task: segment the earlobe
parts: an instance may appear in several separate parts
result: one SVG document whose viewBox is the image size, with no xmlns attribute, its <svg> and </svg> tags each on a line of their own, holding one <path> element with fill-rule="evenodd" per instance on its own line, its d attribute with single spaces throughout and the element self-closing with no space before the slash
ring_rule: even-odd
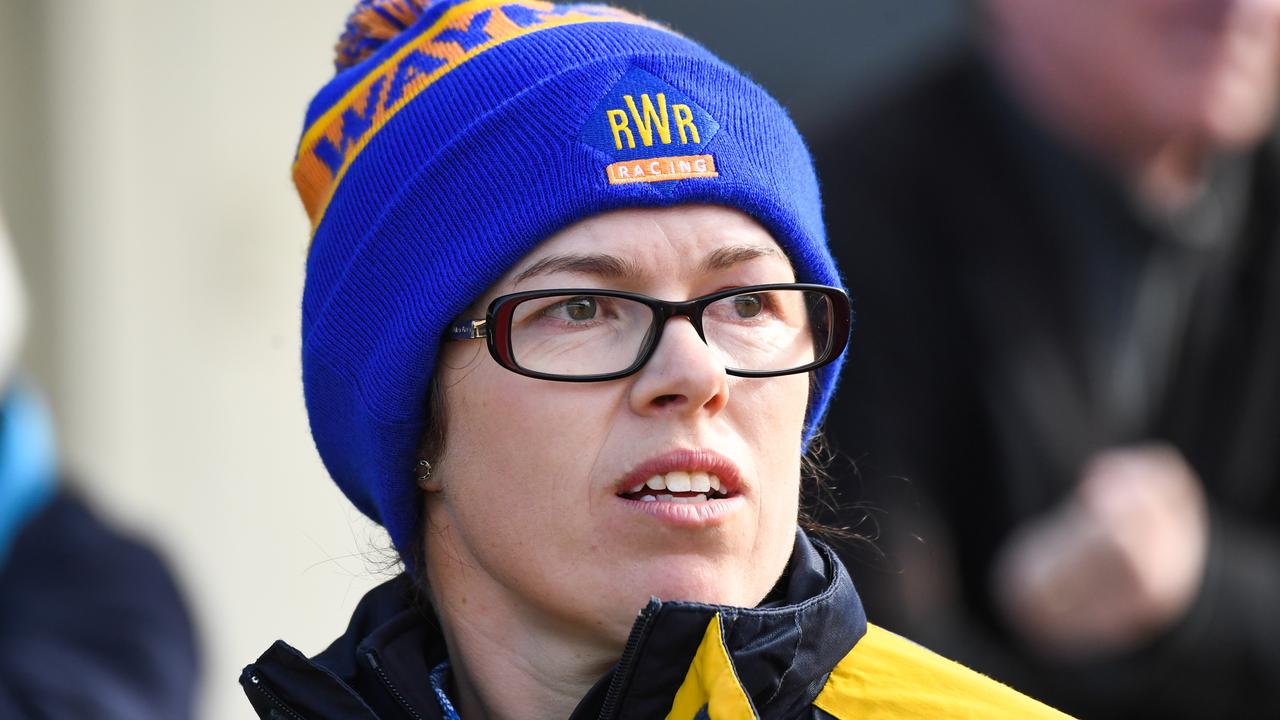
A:
<svg viewBox="0 0 1280 720">
<path fill-rule="evenodd" d="M 440 492 L 443 488 L 442 483 L 438 476 L 434 475 L 432 465 L 427 459 L 420 459 L 418 463 L 418 473 L 416 477 L 416 483 L 420 489 L 426 492 Z"/>
</svg>

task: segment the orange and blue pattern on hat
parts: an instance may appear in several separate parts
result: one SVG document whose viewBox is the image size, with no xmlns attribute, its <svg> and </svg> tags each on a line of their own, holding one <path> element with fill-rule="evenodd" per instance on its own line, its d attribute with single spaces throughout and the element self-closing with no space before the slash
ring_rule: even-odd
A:
<svg viewBox="0 0 1280 720">
<path fill-rule="evenodd" d="M 560 5 L 534 0 L 472 0 L 454 3 L 408 38 L 397 37 L 394 51 L 379 62 L 378 52 L 386 54 L 390 47 L 373 47 L 345 40 L 339 44 L 339 68 L 354 73 L 362 62 L 376 63 L 341 98 L 309 125 L 300 142 L 292 174 L 314 230 L 320 223 L 331 198 L 350 165 L 384 125 L 419 94 L 478 55 L 511 40 L 548 28 L 586 23 L 615 22 L 657 26 L 646 19 L 619 9 L 596 5 Z M 361 8 L 351 21 L 386 25 L 388 35 L 421 9 L 422 3 L 403 0 Z"/>
<path fill-rule="evenodd" d="M 704 151 L 720 128 L 719 123 L 690 97 L 660 78 L 638 67 L 632 67 L 623 74 L 592 112 L 579 134 L 579 139 L 614 159 L 603 169 L 609 185 L 718 177 L 714 156 Z"/>
</svg>

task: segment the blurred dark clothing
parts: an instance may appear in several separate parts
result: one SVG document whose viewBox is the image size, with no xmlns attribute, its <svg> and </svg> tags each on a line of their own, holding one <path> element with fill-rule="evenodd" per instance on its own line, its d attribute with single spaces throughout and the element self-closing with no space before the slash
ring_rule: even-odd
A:
<svg viewBox="0 0 1280 720">
<path fill-rule="evenodd" d="M 0 570 L 0 717 L 9 720 L 180 720 L 193 714 L 197 658 L 191 621 L 167 568 L 153 551 L 105 526 L 78 498 L 61 491 L 25 522 Z"/>
<path fill-rule="evenodd" d="M 1280 142 L 1276 136 L 1249 156 L 1221 159 L 1200 201 L 1173 217 L 1149 211 L 1110 173 L 1041 130 L 1013 101 L 978 51 L 969 51 L 878 98 L 815 142 L 831 241 L 855 301 L 857 316 L 849 362 L 825 428 L 837 450 L 855 460 L 859 472 L 842 479 L 842 500 L 878 507 L 885 559 L 851 546 L 844 555 L 872 619 L 1063 709 L 1087 718 L 1280 717 L 1280 256 Z M 1203 480 L 1210 503 L 1211 540 L 1205 584 L 1188 617 L 1164 636 L 1129 656 L 1073 666 L 1043 662 L 1021 647 L 999 620 L 988 591 L 993 555 L 1017 524 L 1046 511 L 1069 495 L 1090 455 L 1106 447 L 1163 439 L 1177 447 Z M 847 509 L 842 521 L 857 524 L 863 511 Z"/>
</svg>

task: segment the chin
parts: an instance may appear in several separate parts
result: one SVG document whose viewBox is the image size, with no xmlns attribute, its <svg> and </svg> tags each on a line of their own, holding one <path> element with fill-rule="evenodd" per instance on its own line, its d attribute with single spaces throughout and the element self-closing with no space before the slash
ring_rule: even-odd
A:
<svg viewBox="0 0 1280 720">
<path fill-rule="evenodd" d="M 758 604 L 776 581 L 776 577 L 766 579 L 759 576 L 759 567 L 699 557 L 695 558 L 676 556 L 666 558 L 659 567 L 646 568 L 645 598 L 652 596 L 664 601 L 681 601 L 720 605 L 751 607 Z"/>
</svg>

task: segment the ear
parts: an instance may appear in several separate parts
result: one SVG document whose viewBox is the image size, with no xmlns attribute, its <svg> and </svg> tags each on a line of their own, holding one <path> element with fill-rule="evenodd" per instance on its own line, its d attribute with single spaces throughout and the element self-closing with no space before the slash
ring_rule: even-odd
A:
<svg viewBox="0 0 1280 720">
<path fill-rule="evenodd" d="M 439 492 L 443 490 L 443 485 L 439 477 L 433 474 L 432 464 L 427 459 L 420 459 L 417 468 L 416 483 L 419 488 L 425 492 Z"/>
</svg>

